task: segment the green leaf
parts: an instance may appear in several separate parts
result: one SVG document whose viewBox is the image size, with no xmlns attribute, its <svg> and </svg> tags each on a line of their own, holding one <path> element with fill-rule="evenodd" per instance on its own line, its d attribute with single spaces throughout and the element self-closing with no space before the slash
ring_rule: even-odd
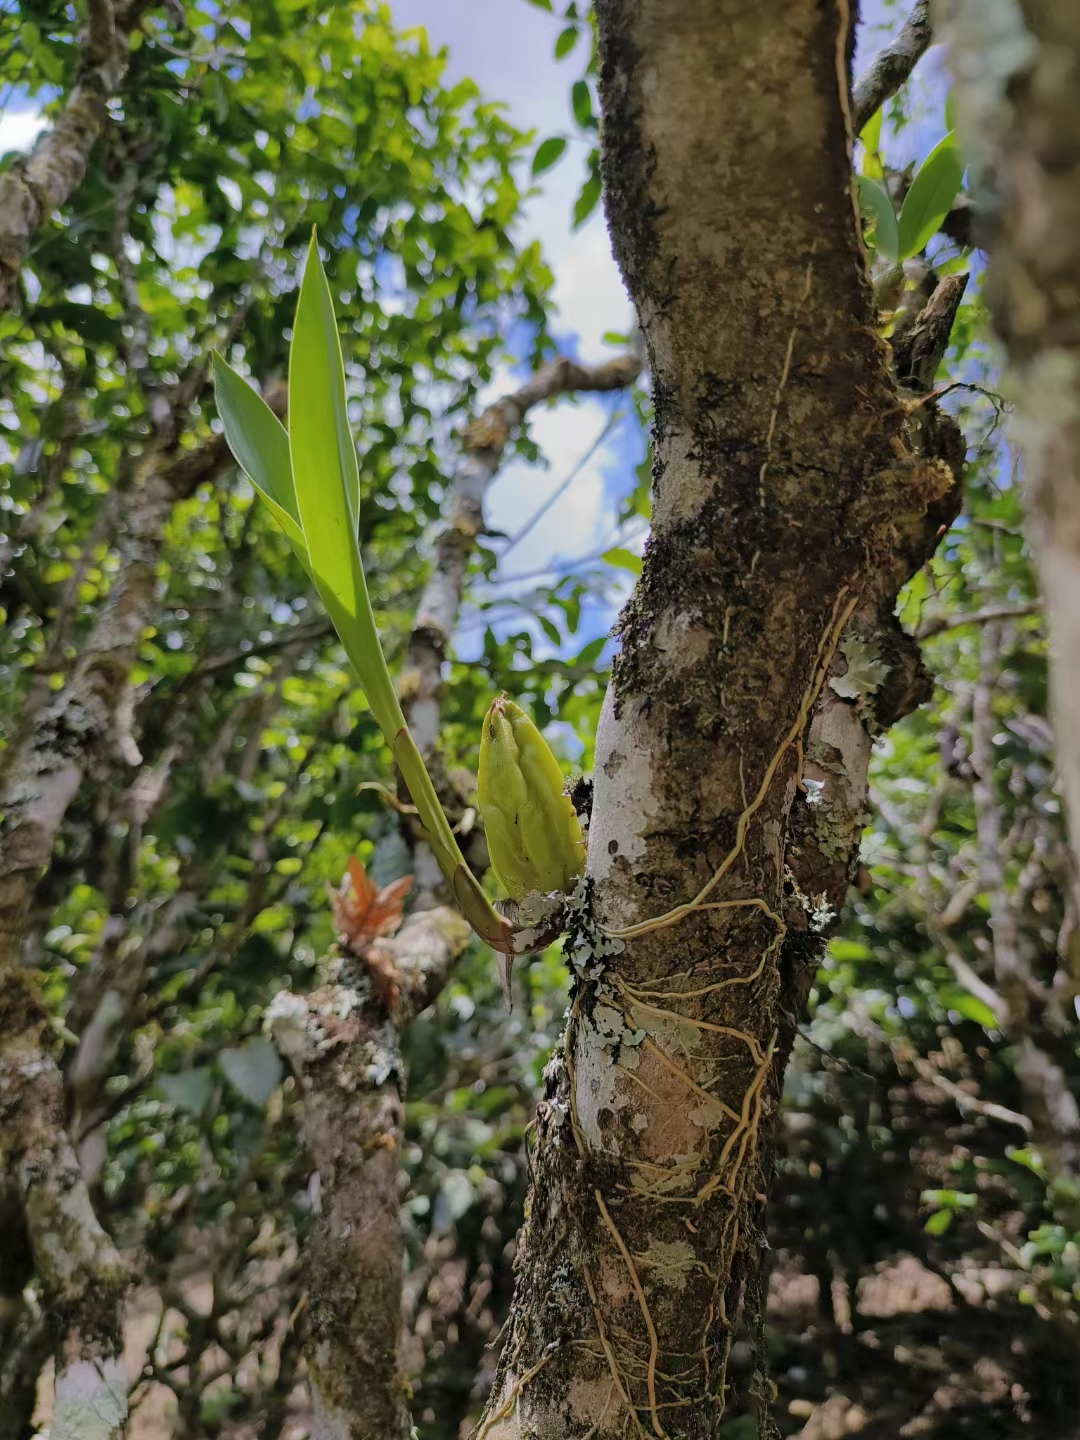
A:
<svg viewBox="0 0 1080 1440">
<path fill-rule="evenodd" d="M 576 121 L 583 128 L 595 128 L 596 124 L 592 111 L 592 101 L 590 89 L 588 83 L 582 79 L 573 83 L 571 94 L 572 110 Z"/>
<path fill-rule="evenodd" d="M 863 127 L 858 137 L 867 152 L 874 155 L 879 151 L 883 117 L 883 107 L 879 107 L 867 121 Z"/>
<path fill-rule="evenodd" d="M 642 569 L 642 560 L 640 556 L 622 547 L 614 547 L 604 552 L 601 558 L 608 564 L 631 572 L 636 575 L 640 574 Z"/>
<path fill-rule="evenodd" d="M 537 149 L 532 161 L 531 172 L 534 177 L 543 173 L 552 167 L 561 157 L 566 149 L 567 141 L 562 137 L 549 137 L 543 141 Z"/>
<path fill-rule="evenodd" d="M 561 635 L 557 628 L 551 620 L 545 616 L 539 615 L 537 619 L 546 637 L 550 640 L 553 645 L 557 646 L 561 646 Z"/>
<path fill-rule="evenodd" d="M 859 136 L 863 149 L 861 171 L 863 175 L 880 181 L 885 176 L 880 150 L 883 108 L 879 107 L 867 122 Z"/>
<path fill-rule="evenodd" d="M 927 1234 L 934 1235 L 940 1235 L 946 1232 L 952 1223 L 954 1213 L 951 1209 L 943 1208 L 931 1214 L 925 1223 L 924 1229 Z"/>
<path fill-rule="evenodd" d="M 899 247 L 897 258 L 906 259 L 918 253 L 937 230 L 948 213 L 962 182 L 963 166 L 956 148 L 952 131 L 927 156 L 913 180 L 902 207 L 898 225 Z"/>
<path fill-rule="evenodd" d="M 960 987 L 949 986 L 941 990 L 938 998 L 946 1008 L 981 1026 L 989 1032 L 999 1029 L 999 1022 L 993 1011 L 982 1001 Z"/>
<path fill-rule="evenodd" d="M 528 3 L 532 4 L 537 8 L 550 12 L 552 11 L 552 5 L 551 0 L 528 0 Z"/>
<path fill-rule="evenodd" d="M 587 667 L 592 666 L 600 656 L 607 642 L 607 635 L 596 638 L 585 645 L 575 659 L 575 664 Z"/>
<path fill-rule="evenodd" d="M 263 1106 L 277 1087 L 282 1077 L 283 1067 L 275 1046 L 266 1038 L 256 1037 L 241 1046 L 221 1051 L 218 1057 L 222 1070 L 231 1085 L 244 1099 L 257 1106 Z"/>
<path fill-rule="evenodd" d="M 860 213 L 869 221 L 873 230 L 875 247 L 882 256 L 893 261 L 897 260 L 899 243 L 897 223 L 890 198 L 883 185 L 867 176 L 858 176 L 857 181 Z"/>
<path fill-rule="evenodd" d="M 584 184 L 575 204 L 573 215 L 573 225 L 576 229 L 585 221 L 597 205 L 601 195 L 601 182 L 599 176 L 593 174 Z"/>
<path fill-rule="evenodd" d="M 307 542 L 313 579 L 358 675 L 373 713 L 390 743 L 405 723 L 382 654 L 356 538 L 359 483 L 357 459 L 348 420 L 344 368 L 332 298 L 313 236 L 305 268 L 295 320 L 289 367 L 289 443 L 300 522 Z"/>
<path fill-rule="evenodd" d="M 561 60 L 571 52 L 577 42 L 579 31 L 577 26 L 571 25 L 564 29 L 557 38 L 554 54 L 557 61 Z"/>
<path fill-rule="evenodd" d="M 309 560 L 294 487 L 288 433 L 260 396 L 215 351 L 213 361 L 216 401 L 228 444 L 237 462 L 263 498 L 304 567 L 310 572 Z"/>
<path fill-rule="evenodd" d="M 466 919 L 489 944 L 505 943 L 507 927 L 467 865 L 406 723 L 383 655 L 366 584 L 356 533 L 360 478 L 348 417 L 344 368 L 333 302 L 313 232 L 298 302 L 289 365 L 289 442 L 298 507 L 316 586 L 363 687 L 368 704 L 393 751 L 441 869 Z"/>
<path fill-rule="evenodd" d="M 835 960 L 839 962 L 852 962 L 871 959 L 873 954 L 869 947 L 861 942 L 838 938 L 832 938 L 828 946 L 828 953 Z"/>
<path fill-rule="evenodd" d="M 954 132 L 956 128 L 956 119 L 957 99 L 955 87 L 951 87 L 947 93 L 944 104 L 944 116 L 945 124 L 947 132 Z"/>
</svg>

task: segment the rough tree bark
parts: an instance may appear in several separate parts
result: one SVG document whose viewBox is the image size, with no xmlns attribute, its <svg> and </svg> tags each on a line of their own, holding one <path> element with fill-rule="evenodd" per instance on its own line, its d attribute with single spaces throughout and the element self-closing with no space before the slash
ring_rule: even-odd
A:
<svg viewBox="0 0 1080 1440">
<path fill-rule="evenodd" d="M 329 982 L 305 998 L 282 992 L 271 1005 L 268 1021 L 301 1086 L 301 1133 L 313 1170 L 317 1207 L 303 1253 L 306 1349 L 319 1440 L 408 1440 L 412 1426 L 401 1359 L 403 1241 L 400 1211 L 400 1159 L 404 1136 L 404 1077 L 399 1040 L 404 1026 L 439 995 L 469 939 L 469 928 L 451 904 L 428 848 L 413 836 L 416 895 L 413 911 L 396 937 L 378 943 L 374 958 L 341 957 Z M 459 818 L 464 800 L 443 771 L 437 749 L 443 668 L 462 597 L 467 568 L 483 525 L 483 503 L 513 433 L 535 405 L 568 393 L 614 391 L 631 385 L 643 366 L 643 353 L 635 351 L 592 369 L 560 357 L 536 373 L 521 389 L 493 403 L 466 428 L 451 485 L 447 520 L 436 540 L 432 570 L 419 602 L 399 686 L 405 714 L 451 819 Z"/>
<path fill-rule="evenodd" d="M 818 933 L 841 902 L 862 820 L 870 735 L 923 696 L 917 657 L 891 615 L 897 589 L 931 550 L 955 508 L 958 435 L 930 403 L 898 392 L 876 331 L 851 189 L 850 9 L 807 1 L 753 8 L 727 0 L 598 0 L 605 193 L 614 248 L 647 338 L 654 397 L 653 530 L 638 586 L 620 621 L 621 646 L 598 734 L 587 874 L 566 948 L 575 977 L 565 1042 L 550 1065 L 508 1339 L 480 1437 L 718 1436 L 733 1328 L 741 1315 L 753 1334 L 761 1312 L 760 1258 L 768 1168 L 768 1129 Z M 963 286 L 942 293 L 904 363 L 908 384 L 928 384 Z"/>
<path fill-rule="evenodd" d="M 958 92 L 958 122 L 980 184 L 981 236 L 990 253 L 988 290 L 998 329 L 1007 349 L 1016 410 L 1012 429 L 1023 456 L 1030 535 L 1051 629 L 1051 708 L 1055 731 L 1057 772 L 1075 856 L 1080 856 L 1080 556 L 1080 8 L 1068 0 L 950 0 L 946 30 Z M 1080 867 L 1073 866 L 1073 903 L 1080 910 Z"/>
</svg>

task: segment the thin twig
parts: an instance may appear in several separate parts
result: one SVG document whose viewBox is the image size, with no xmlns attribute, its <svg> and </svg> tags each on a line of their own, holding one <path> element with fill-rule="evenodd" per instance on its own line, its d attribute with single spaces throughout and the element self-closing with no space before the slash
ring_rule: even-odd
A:
<svg viewBox="0 0 1080 1440">
<path fill-rule="evenodd" d="M 1044 607 L 1041 599 L 1015 606 L 1002 605 L 990 606 L 976 612 L 955 614 L 936 617 L 924 622 L 916 633 L 916 639 L 924 640 L 945 632 L 968 626 L 978 626 L 996 621 L 1021 618 L 1042 613 Z"/>
</svg>

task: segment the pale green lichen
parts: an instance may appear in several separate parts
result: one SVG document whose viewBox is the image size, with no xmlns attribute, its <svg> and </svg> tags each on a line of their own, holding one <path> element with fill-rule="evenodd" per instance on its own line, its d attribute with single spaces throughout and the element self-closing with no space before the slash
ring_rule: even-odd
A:
<svg viewBox="0 0 1080 1440">
<path fill-rule="evenodd" d="M 123 1433 L 127 1416 L 127 1377 L 123 1361 L 117 1357 L 100 1361 L 82 1360 L 62 1369 L 58 1378 L 50 1431 L 55 1440 L 118 1440 Z"/>
<path fill-rule="evenodd" d="M 889 673 L 889 667 L 881 658 L 875 641 L 871 638 L 852 633 L 842 639 L 840 649 L 847 662 L 846 674 L 830 679 L 830 688 L 841 698 L 855 700 L 863 710 L 869 709 L 872 698 Z"/>
<path fill-rule="evenodd" d="M 649 1277 L 652 1282 L 662 1287 L 673 1290 L 683 1290 L 689 1272 L 698 1267 L 699 1263 L 688 1244 L 681 1241 L 674 1242 L 654 1240 L 644 1252 L 635 1258 L 649 1268 Z"/>
</svg>

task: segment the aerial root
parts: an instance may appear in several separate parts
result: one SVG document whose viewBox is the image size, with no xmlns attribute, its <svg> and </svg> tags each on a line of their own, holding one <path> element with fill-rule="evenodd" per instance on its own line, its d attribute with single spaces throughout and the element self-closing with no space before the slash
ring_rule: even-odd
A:
<svg viewBox="0 0 1080 1440">
<path fill-rule="evenodd" d="M 475 1440 L 483 1440 L 494 1425 L 508 1416 L 516 1404 L 525 1385 L 540 1372 L 553 1356 L 560 1345 L 556 1342 L 547 1348 L 541 1359 L 522 1374 L 510 1389 L 501 1407 L 486 1418 L 476 1435 Z"/>
<path fill-rule="evenodd" d="M 613 1220 L 598 1187 L 593 1194 L 604 1222 L 611 1234 L 626 1266 L 638 1301 L 649 1338 L 650 1350 L 647 1381 L 649 1404 L 654 1433 L 659 1440 L 668 1440 L 659 1418 L 656 1397 L 656 1372 L 659 1353 L 659 1340 L 634 1261 L 620 1233 Z"/>
<path fill-rule="evenodd" d="M 821 691 L 842 633 L 858 602 L 858 593 L 844 601 L 847 590 L 845 586 L 835 601 L 830 621 L 818 643 L 812 679 L 803 696 L 792 725 L 766 767 L 759 789 L 737 819 L 735 843 L 717 869 L 695 897 L 660 916 L 625 927 L 603 931 L 609 938 L 630 939 L 670 926 L 704 907 L 709 896 L 742 853 L 750 823 L 765 801 L 776 773 L 788 749 L 799 743 L 811 710 Z M 726 908 L 730 902 L 720 902 L 719 908 Z"/>
<path fill-rule="evenodd" d="M 629 1393 L 629 1386 L 623 1384 L 623 1377 L 601 1317 L 597 1292 L 592 1280 L 589 1268 L 586 1264 L 582 1270 L 590 1300 L 598 1335 L 608 1363 L 613 1382 L 631 1417 L 640 1440 L 649 1440 Z"/>
</svg>

